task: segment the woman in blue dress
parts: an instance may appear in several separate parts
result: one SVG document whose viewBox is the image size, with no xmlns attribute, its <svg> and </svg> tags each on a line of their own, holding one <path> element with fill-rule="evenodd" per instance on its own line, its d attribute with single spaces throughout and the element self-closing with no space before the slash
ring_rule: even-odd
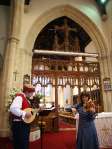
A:
<svg viewBox="0 0 112 149">
<path fill-rule="evenodd" d="M 79 120 L 77 136 L 76 147 L 76 149 L 99 149 L 99 146 L 97 134 L 94 122 L 95 116 L 96 115 L 95 112 L 95 107 L 90 104 L 89 104 L 91 100 L 92 101 L 89 97 L 89 94 L 85 93 L 82 93 L 80 97 L 81 101 L 81 103 L 80 103 L 75 106 L 75 110 L 79 113 Z M 74 111 L 74 107 L 72 110 Z"/>
</svg>

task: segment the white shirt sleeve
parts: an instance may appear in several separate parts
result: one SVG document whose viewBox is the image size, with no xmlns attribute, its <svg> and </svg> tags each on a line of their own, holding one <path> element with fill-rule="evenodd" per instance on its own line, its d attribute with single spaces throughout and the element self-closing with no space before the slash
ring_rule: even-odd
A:
<svg viewBox="0 0 112 149">
<path fill-rule="evenodd" d="M 23 118 L 24 118 L 26 113 L 26 112 L 21 109 L 22 107 L 22 97 L 18 96 L 13 100 L 13 101 L 10 107 L 10 112 L 15 115 L 20 117 L 21 115 L 22 117 Z"/>
</svg>

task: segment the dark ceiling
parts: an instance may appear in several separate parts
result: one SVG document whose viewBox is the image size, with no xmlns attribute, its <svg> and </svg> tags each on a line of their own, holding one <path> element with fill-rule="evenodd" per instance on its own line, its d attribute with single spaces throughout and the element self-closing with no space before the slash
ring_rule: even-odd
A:
<svg viewBox="0 0 112 149">
<path fill-rule="evenodd" d="M 49 50 L 53 50 L 54 37 L 56 33 L 58 40 L 59 43 L 63 43 L 65 34 L 66 33 L 62 30 L 60 29 L 59 31 L 58 29 L 56 30 L 55 26 L 58 26 L 59 28 L 63 26 L 64 25 L 64 21 L 66 18 L 67 22 L 67 25 L 69 29 L 69 34 L 68 39 L 71 44 L 71 40 L 75 39 L 77 37 L 79 40 L 80 48 L 80 52 L 84 52 L 85 51 L 85 47 L 90 43 L 91 39 L 89 36 L 80 25 L 75 22 L 69 18 L 65 16 L 58 18 L 54 20 L 45 26 L 42 30 L 37 37 L 36 41 L 35 39 L 34 49 L 40 49 Z M 63 52 L 63 49 L 62 50 Z"/>
<path fill-rule="evenodd" d="M 10 0 L 0 0 L 0 5 L 4 5 L 9 6 L 10 4 Z M 31 0 L 25 0 L 25 5 L 29 5 L 30 1 Z"/>
<path fill-rule="evenodd" d="M 10 5 L 10 0 L 0 0 L 0 5 L 6 5 L 6 6 Z"/>
</svg>

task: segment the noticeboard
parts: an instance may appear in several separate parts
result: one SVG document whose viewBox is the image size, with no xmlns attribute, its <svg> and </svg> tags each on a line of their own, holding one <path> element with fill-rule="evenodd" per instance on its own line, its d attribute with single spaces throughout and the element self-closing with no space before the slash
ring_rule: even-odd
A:
<svg viewBox="0 0 112 149">
<path fill-rule="evenodd" d="M 103 79 L 104 91 L 112 91 L 112 84 L 110 78 L 105 78 Z"/>
</svg>

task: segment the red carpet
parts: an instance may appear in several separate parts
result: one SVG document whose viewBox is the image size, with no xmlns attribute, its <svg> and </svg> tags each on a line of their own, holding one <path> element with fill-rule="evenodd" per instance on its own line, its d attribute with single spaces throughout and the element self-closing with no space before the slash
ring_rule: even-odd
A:
<svg viewBox="0 0 112 149">
<path fill-rule="evenodd" d="M 74 149 L 75 147 L 75 140 L 74 142 L 75 133 L 73 132 L 69 132 L 67 131 L 65 132 L 49 133 L 45 133 L 47 134 L 43 135 L 43 139 L 42 144 L 43 144 L 42 148 L 45 149 Z M 33 146 L 33 149 L 36 149 L 37 143 L 39 148 L 37 149 L 41 149 L 40 145 L 41 143 L 42 142 L 37 142 L 37 141 L 31 144 L 31 149 L 32 149 Z"/>
<path fill-rule="evenodd" d="M 62 132 L 51 133 L 47 133 L 43 134 L 42 141 L 42 149 L 74 149 L 75 147 L 75 132 L 71 131 L 60 131 Z M 1 138 L 0 141 L 0 149 L 13 149 L 12 147 L 12 143 L 9 139 L 5 139 Z M 37 140 L 39 141 L 35 141 L 31 143 L 30 144 L 30 149 L 41 149 L 41 139 Z"/>
<path fill-rule="evenodd" d="M 75 149 L 75 131 L 60 131 L 62 132 L 52 133 L 47 133 L 43 134 L 42 143 L 42 148 L 41 147 L 41 140 L 40 140 L 30 143 L 30 149 L 70 149 Z M 5 138 L 0 138 L 0 149 L 13 149 L 12 147 L 12 143 L 9 139 Z"/>
<path fill-rule="evenodd" d="M 30 149 L 75 149 L 75 141 L 76 143 L 75 136 L 75 131 L 71 129 L 72 130 L 63 131 L 55 132 L 51 132 L 45 133 L 42 135 L 42 139 L 36 140 L 38 141 L 30 142 Z M 12 144 L 11 140 L 10 140 L 7 138 L 0 138 L 0 149 L 14 149 L 12 148 Z M 61 122 L 63 123 L 60 123 L 60 127 L 63 128 L 72 128 L 75 126 L 71 125 L 70 125 L 66 123 Z M 41 146 L 42 144 L 42 148 Z M 110 149 L 112 149 L 111 147 Z"/>
<path fill-rule="evenodd" d="M 75 128 L 75 125 L 71 124 L 68 123 L 61 120 L 60 120 L 59 124 L 59 128 Z"/>
</svg>

